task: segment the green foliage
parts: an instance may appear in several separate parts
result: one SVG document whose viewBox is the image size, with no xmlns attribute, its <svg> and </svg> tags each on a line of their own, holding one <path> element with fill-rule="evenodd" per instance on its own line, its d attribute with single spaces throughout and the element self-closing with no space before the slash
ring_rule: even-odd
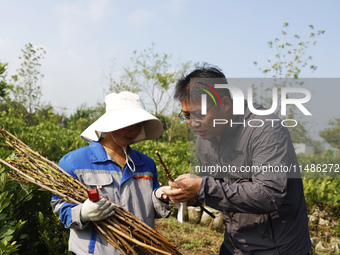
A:
<svg viewBox="0 0 340 255">
<path fill-rule="evenodd" d="M 105 94 L 114 93 L 118 93 L 124 91 L 128 91 L 133 93 L 137 93 L 140 92 L 140 85 L 137 79 L 137 70 L 134 65 L 133 67 L 129 66 L 123 68 L 123 72 L 117 79 L 113 73 L 114 63 L 113 61 L 110 66 L 110 69 L 108 73 L 108 77 L 106 74 L 105 80 L 106 79 L 109 86 L 108 91 L 105 90 Z"/>
<path fill-rule="evenodd" d="M 306 201 L 308 207 L 308 211 L 311 212 L 317 207 L 323 210 L 330 212 L 334 215 L 340 215 L 340 179 L 336 178 L 312 178 L 314 179 L 307 178 L 303 179 L 304 186 L 304 190 Z"/>
<path fill-rule="evenodd" d="M 0 167 L 0 254 L 19 254 L 23 255 L 38 254 L 68 254 L 67 249 L 67 240 L 68 232 L 64 228 L 57 217 L 53 214 L 50 205 L 51 193 L 40 191 L 36 186 L 21 184 L 10 179 L 5 174 L 4 169 Z M 1 159 L 4 156 L 0 152 Z"/>
<path fill-rule="evenodd" d="M 131 147 L 136 150 L 141 152 L 152 158 L 155 162 L 158 170 L 159 180 L 163 185 L 167 185 L 168 179 L 165 175 L 161 165 L 158 161 L 158 158 L 154 151 L 157 151 L 161 154 L 166 166 L 174 179 L 178 176 L 185 173 L 189 173 L 190 159 L 190 146 L 188 142 L 178 141 L 174 142 L 170 144 L 166 142 L 152 141 L 145 141 L 132 145 Z"/>
<path fill-rule="evenodd" d="M 24 120 L 27 122 L 28 116 L 26 109 L 23 105 L 17 102 L 12 100 L 8 97 L 3 101 L 5 102 L 0 103 L 0 111 L 1 115 L 5 115 L 12 118 L 16 118 Z"/>
<path fill-rule="evenodd" d="M 303 82 L 299 81 L 298 79 L 302 71 L 309 68 L 313 73 L 318 67 L 314 64 L 310 64 L 312 56 L 308 55 L 310 50 L 315 47 L 320 36 L 324 34 L 324 30 L 315 31 L 313 26 L 309 24 L 309 28 L 308 34 L 305 39 L 301 39 L 300 35 L 295 34 L 293 38 L 289 38 L 289 34 L 287 30 L 289 23 L 285 20 L 281 34 L 281 38 L 276 38 L 268 42 L 268 47 L 274 50 L 274 53 L 272 57 L 268 59 L 265 65 L 259 67 L 259 63 L 255 61 L 254 64 L 267 78 L 269 76 L 274 78 L 273 83 L 270 88 L 262 84 L 257 87 L 253 86 L 255 93 L 261 95 L 257 100 L 267 108 L 269 108 L 272 104 L 272 99 L 271 94 L 272 88 L 277 88 L 302 86 Z M 297 127 L 289 128 L 293 143 L 311 143 L 311 138 L 306 127 L 309 123 L 300 121 Z M 287 119 L 297 119 L 299 116 L 299 112 L 296 112 L 296 109 L 289 106 Z M 276 114 L 280 112 L 281 106 L 277 107 Z M 278 96 L 281 97 L 281 91 L 278 89 Z M 293 40 L 290 43 L 289 40 Z"/>
<path fill-rule="evenodd" d="M 14 77 L 17 84 L 14 91 L 16 96 L 12 99 L 2 96 L 2 87 L 0 82 L 0 122 L 2 127 L 16 135 L 33 149 L 53 161 L 57 161 L 68 152 L 88 144 L 78 136 L 82 131 L 102 115 L 105 111 L 104 104 L 98 104 L 95 108 L 82 105 L 68 118 L 56 114 L 52 106 L 48 105 L 41 105 L 39 101 L 40 89 L 37 83 L 41 76 L 37 71 L 44 53 L 35 49 L 29 43 L 24 51 L 23 64 L 18 76 Z M 194 165 L 198 165 L 195 142 L 191 142 L 197 134 L 190 134 L 189 124 L 180 122 L 177 116 L 177 112 L 166 114 L 165 110 L 170 101 L 160 105 L 166 99 L 172 99 L 171 95 L 176 76 L 188 68 L 188 63 L 182 65 L 177 71 L 169 72 L 174 69 L 170 64 L 171 55 L 155 53 L 153 47 L 139 53 L 134 52 L 132 59 L 132 66 L 126 68 L 121 81 L 114 83 L 118 86 L 109 88 L 116 92 L 133 89 L 142 90 L 147 93 L 155 108 L 154 111 L 163 123 L 164 129 L 162 137 L 157 141 L 146 141 L 132 145 L 133 148 L 149 156 L 155 160 L 159 175 L 159 180 L 163 185 L 167 185 L 168 181 L 155 153 L 156 150 L 160 152 L 165 163 L 174 178 L 190 171 L 190 162 Z M 0 254 L 70 254 L 67 250 L 68 237 L 69 233 L 60 222 L 57 216 L 53 214 L 50 205 L 50 193 L 42 191 L 31 185 L 20 184 L 8 178 L 4 173 L 5 169 L 0 167 Z M 317 207 L 331 212 L 335 215 L 340 215 L 340 180 L 328 178 L 303 178 L 306 199 L 309 212 Z M 274 71 L 276 76 L 293 77 L 298 76 L 302 68 L 307 67 L 310 60 L 307 56 L 304 61 L 302 52 L 307 50 L 306 45 L 316 45 L 312 42 L 305 42 L 296 44 L 282 43 L 275 39 L 270 45 L 276 46 L 280 54 L 275 57 L 276 61 L 265 73 Z M 340 162 L 340 158 L 335 156 L 332 151 L 315 155 L 298 155 L 299 162 L 303 167 L 312 164 L 334 164 Z M 331 127 L 322 132 L 321 136 L 335 148 L 340 148 L 338 139 L 340 120 L 337 119 L 330 123 Z M 189 238 L 183 246 L 191 249 L 198 245 L 210 245 L 210 242 Z M 305 127 L 293 131 L 292 136 L 304 141 L 309 139 Z M 10 156 L 11 151 L 0 138 L 0 157 L 4 159 Z M 301 56 L 291 63 L 284 59 L 295 54 Z M 0 79 L 4 79 L 5 65 L 0 63 Z M 290 53 L 284 54 L 284 49 L 290 49 Z M 190 228 L 187 232 L 191 234 L 195 231 Z M 317 68 L 313 65 L 309 65 L 313 71 Z M 330 177 L 326 173 L 318 177 Z M 33 83 L 28 83 L 30 75 Z M 315 38 L 312 33 L 309 38 Z M 292 63 L 297 64 L 296 69 Z M 283 31 L 283 37 L 287 32 Z M 28 109 L 34 108 L 33 112 Z"/>
<path fill-rule="evenodd" d="M 313 173 L 306 175 L 307 177 L 303 179 L 305 196 L 309 212 L 311 212 L 317 207 L 321 210 L 326 210 L 333 213 L 335 215 L 340 215 L 340 173 L 328 172 L 330 173 Z M 328 151 L 319 155 L 313 154 L 298 154 L 298 160 L 303 169 L 306 167 L 311 168 L 311 165 L 318 166 L 329 164 L 328 171 L 330 170 L 330 165 L 339 164 L 340 160 L 340 156 L 334 157 L 333 152 Z M 332 174 L 335 178 L 329 178 Z M 315 178 L 310 178 L 314 176 Z"/>
<path fill-rule="evenodd" d="M 58 125 L 45 121 L 42 122 L 35 126 L 27 125 L 24 120 L 8 117 L 6 115 L 4 111 L 0 117 L 0 121 L 5 129 L 10 132 L 17 135 L 21 140 L 30 146 L 33 150 L 37 151 L 42 155 L 54 161 L 58 161 L 61 157 L 72 150 L 82 147 L 87 144 L 85 141 L 80 138 L 78 131 L 74 131 L 70 129 L 63 128 L 62 126 Z M 0 149 L 1 152 L 1 146 Z"/>
<path fill-rule="evenodd" d="M 147 96 L 143 100 L 143 101 L 153 113 L 157 116 L 171 113 L 171 103 L 173 103 L 173 95 L 175 83 L 181 74 L 186 72 L 192 64 L 189 62 L 173 64 L 172 55 L 164 53 L 160 54 L 155 51 L 155 44 L 152 44 L 152 46 L 141 51 L 134 51 L 131 56 L 129 65 L 123 68 L 122 74 L 116 79 L 112 73 L 113 65 L 112 64 L 107 78 L 109 86 L 108 91 L 105 91 L 106 94 L 114 92 L 118 93 L 125 90 L 135 93 L 142 93 Z"/>
<path fill-rule="evenodd" d="M 300 121 L 298 125 L 294 127 L 288 127 L 288 129 L 290 133 L 291 139 L 293 143 L 312 143 L 312 140 L 305 126 L 307 125 L 307 123 Z M 291 111 L 287 117 L 287 119 L 295 119 L 297 118 L 297 114 L 292 112 Z"/>
<path fill-rule="evenodd" d="M 335 120 L 330 120 L 329 123 L 330 127 L 320 132 L 320 136 L 329 144 L 334 148 L 340 149 L 340 118 L 336 118 Z"/>
<path fill-rule="evenodd" d="M 300 167 L 302 170 L 302 176 L 309 178 L 340 178 L 340 169 L 338 168 L 340 160 L 340 155 L 335 157 L 333 152 L 330 150 L 327 151 L 320 154 L 303 154 L 301 153 L 297 155 Z"/>
<path fill-rule="evenodd" d="M 8 94 L 7 90 L 9 89 L 9 85 L 7 84 L 5 80 L 5 76 L 6 68 L 7 64 L 3 64 L 0 60 L 0 101 L 1 103 L 1 98 L 6 98 L 4 97 Z"/>
<path fill-rule="evenodd" d="M 190 62 L 182 63 L 177 66 L 171 65 L 171 60 L 172 56 L 164 53 L 160 54 L 155 51 L 155 46 L 154 44 L 149 48 L 147 48 L 140 52 L 134 51 L 131 60 L 133 68 L 133 72 L 138 82 L 142 92 L 146 94 L 148 98 L 146 103 L 151 103 L 153 113 L 157 116 L 161 114 L 165 114 L 169 109 L 173 100 L 174 87 L 175 83 L 181 74 L 186 72 L 190 66 Z"/>
<path fill-rule="evenodd" d="M 18 233 L 22 227 L 25 223 L 25 221 L 19 220 L 14 220 L 11 216 L 11 211 L 12 207 L 11 200 L 14 195 L 9 195 L 9 191 L 5 190 L 4 184 L 7 177 L 1 174 L 0 177 L 0 188 L 1 192 L 0 197 L 0 227 L 1 225 L 0 234 L 0 254 L 12 254 L 19 250 L 20 244 L 17 244 L 16 238 L 18 238 Z"/>
<path fill-rule="evenodd" d="M 162 135 L 159 141 L 169 142 L 170 143 L 176 141 L 189 141 L 190 139 L 190 127 L 187 123 L 183 123 L 178 117 L 178 113 L 176 112 L 170 115 L 158 115 L 158 119 L 162 122 L 164 130 Z"/>
<path fill-rule="evenodd" d="M 309 25 L 309 32 L 306 38 L 301 40 L 300 35 L 295 34 L 293 38 L 293 42 L 286 41 L 287 36 L 288 34 L 286 30 L 289 24 L 286 20 L 283 25 L 284 30 L 281 31 L 281 39 L 277 38 L 273 40 L 268 42 L 268 48 L 274 48 L 275 52 L 274 59 L 267 59 L 267 66 L 257 68 L 265 74 L 272 73 L 272 77 L 279 78 L 298 78 L 302 70 L 309 67 L 310 70 L 315 71 L 317 68 L 317 66 L 309 63 L 312 59 L 311 55 L 307 55 L 308 51 L 317 45 L 317 39 L 326 31 L 322 30 L 315 31 L 313 25 Z M 257 66 L 258 62 L 254 62 L 255 66 Z"/>
<path fill-rule="evenodd" d="M 52 219 L 46 216 L 45 212 L 39 211 L 36 215 L 38 222 L 39 231 L 38 229 L 40 242 L 44 244 L 44 245 L 48 251 L 48 254 L 53 254 L 57 255 L 62 254 L 73 254 L 67 250 L 68 244 L 69 233 L 60 222 L 58 217 L 55 215 L 51 215 Z"/>
<path fill-rule="evenodd" d="M 71 151 L 84 146 L 88 144 L 79 137 L 79 132 L 64 128 L 60 126 L 51 124 L 47 122 L 43 122 L 36 126 L 28 127 L 25 133 L 21 133 L 19 137 L 21 137 L 25 143 L 29 144 L 32 149 L 39 152 L 44 156 L 54 161 L 58 161 L 62 156 Z"/>
<path fill-rule="evenodd" d="M 76 130 L 80 133 L 86 129 L 89 126 L 103 114 L 105 113 L 105 108 L 104 104 L 102 104 L 98 103 L 96 107 L 89 107 L 85 104 L 83 104 L 77 108 L 75 113 L 71 115 L 69 119 L 66 123 L 66 125 L 69 129 Z"/>
</svg>

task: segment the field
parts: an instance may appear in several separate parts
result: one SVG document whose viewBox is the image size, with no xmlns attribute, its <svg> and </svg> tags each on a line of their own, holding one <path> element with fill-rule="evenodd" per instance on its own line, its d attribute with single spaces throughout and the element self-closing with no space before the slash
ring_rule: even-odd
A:
<svg viewBox="0 0 340 255">
<path fill-rule="evenodd" d="M 178 222 L 175 218 L 171 217 L 167 219 L 157 219 L 156 222 L 155 229 L 170 240 L 173 243 L 179 247 L 179 251 L 183 254 L 188 255 L 199 255 L 218 254 L 219 250 L 224 238 L 224 234 L 217 232 L 206 227 L 202 227 L 198 225 L 195 225 L 185 222 L 182 224 Z"/>
<path fill-rule="evenodd" d="M 39 254 L 70 254 L 67 250 L 68 231 L 61 224 L 57 217 L 53 215 L 50 206 L 50 194 L 32 186 L 25 186 L 10 179 L 5 175 L 6 169 L 1 165 L 0 175 L 0 255 L 7 255 L 18 254 L 22 255 Z M 340 208 L 340 179 L 334 178 L 309 178 L 304 180 L 304 190 L 310 222 L 310 231 L 314 247 L 314 254 L 336 254 L 335 250 L 340 244 L 340 224 L 339 220 Z M 34 126 L 23 128 L 19 121 L 7 118 L 8 129 L 15 133 L 33 149 L 52 160 L 56 161 L 70 150 L 83 146 L 83 142 L 79 140 L 78 133 L 72 130 L 44 123 Z M 165 220 L 157 220 L 156 228 L 176 245 L 183 254 L 217 254 L 223 239 L 223 234 L 200 226 L 187 223 L 180 224 L 173 217 Z M 141 151 L 157 161 L 155 149 L 161 153 L 166 164 L 171 171 L 174 177 L 189 171 L 190 153 L 190 143 L 181 140 L 171 143 L 164 141 L 148 141 L 133 145 L 135 149 Z M 304 165 L 320 163 L 337 164 L 340 160 L 340 156 L 334 157 L 332 153 L 326 152 L 319 155 L 298 155 L 300 164 Z M 0 157 L 4 159 L 10 156 L 10 152 L 0 139 Z M 167 180 L 160 164 L 156 161 L 160 182 L 166 185 Z M 36 133 L 45 139 L 37 139 Z"/>
</svg>

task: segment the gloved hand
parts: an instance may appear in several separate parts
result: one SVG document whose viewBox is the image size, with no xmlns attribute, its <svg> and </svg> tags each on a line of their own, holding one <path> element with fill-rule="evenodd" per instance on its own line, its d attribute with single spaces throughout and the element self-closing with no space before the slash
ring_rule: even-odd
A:
<svg viewBox="0 0 340 255">
<path fill-rule="evenodd" d="M 114 207 L 115 209 L 115 205 L 111 203 L 107 200 L 103 198 L 96 202 L 93 202 L 88 199 L 84 202 L 80 213 L 80 217 L 82 222 L 91 221 L 100 221 L 105 219 L 115 214 Z"/>
<path fill-rule="evenodd" d="M 163 192 L 163 189 L 166 189 L 171 190 L 171 187 L 169 186 L 163 186 L 158 188 L 154 191 L 154 193 L 156 198 L 157 198 L 163 202 L 167 202 L 169 201 L 169 197 Z"/>
</svg>

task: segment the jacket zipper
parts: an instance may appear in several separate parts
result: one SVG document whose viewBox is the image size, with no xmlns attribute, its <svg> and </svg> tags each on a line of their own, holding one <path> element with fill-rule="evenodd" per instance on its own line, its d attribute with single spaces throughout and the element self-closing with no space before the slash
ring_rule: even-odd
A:
<svg viewBox="0 0 340 255">
<path fill-rule="evenodd" d="M 280 255 L 278 247 L 276 243 L 275 234 L 274 236 L 274 231 L 272 223 L 272 220 L 270 215 L 268 212 L 267 216 L 268 214 L 268 220 L 272 234 L 272 236 L 276 250 L 276 254 L 279 255 Z"/>
</svg>

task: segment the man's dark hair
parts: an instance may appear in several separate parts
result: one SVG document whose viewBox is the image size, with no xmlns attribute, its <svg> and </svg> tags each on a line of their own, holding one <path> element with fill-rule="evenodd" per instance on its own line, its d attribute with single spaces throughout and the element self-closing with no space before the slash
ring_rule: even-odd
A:
<svg viewBox="0 0 340 255">
<path fill-rule="evenodd" d="M 176 85 L 175 90 L 174 98 L 180 101 L 188 101 L 202 98 L 201 97 L 201 94 L 204 93 L 199 87 L 204 87 L 204 84 L 214 87 L 214 84 L 218 83 L 221 84 L 227 84 L 227 80 L 222 72 L 218 67 L 214 66 L 205 63 L 201 66 L 196 66 L 195 70 L 188 74 L 189 75 L 184 75 L 178 80 Z M 229 89 L 215 89 L 221 98 L 227 96 L 231 99 Z"/>
</svg>

